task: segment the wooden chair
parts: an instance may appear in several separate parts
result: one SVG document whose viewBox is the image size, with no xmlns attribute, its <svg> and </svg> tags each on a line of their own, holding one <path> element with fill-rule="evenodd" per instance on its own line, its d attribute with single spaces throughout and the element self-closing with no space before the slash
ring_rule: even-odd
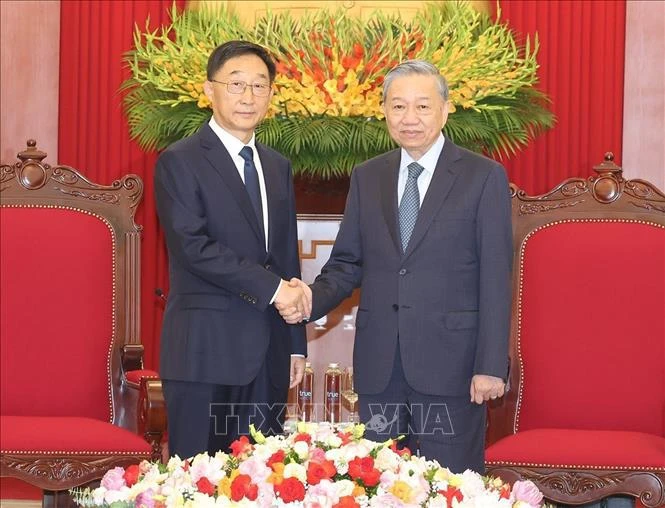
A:
<svg viewBox="0 0 665 508">
<path fill-rule="evenodd" d="M 645 180 L 625 180 L 609 153 L 594 177 L 569 179 L 545 195 L 531 196 L 512 185 L 512 211 L 515 249 L 510 391 L 490 408 L 486 462 L 488 474 L 513 482 L 518 479 L 531 479 L 550 501 L 579 505 L 622 493 L 635 497 L 648 508 L 665 505 L 665 195 Z"/>
<path fill-rule="evenodd" d="M 147 398 L 139 393 L 156 374 L 142 369 L 143 348 L 139 341 L 140 263 L 140 229 L 133 220 L 143 192 L 142 180 L 130 174 L 108 186 L 92 183 L 73 168 L 62 166 L 52 167 L 42 162 L 46 154 L 37 150 L 35 141 L 28 141 L 28 149 L 18 154 L 19 163 L 0 166 L 1 238 L 0 396 L 0 476 L 22 480 L 45 490 L 44 505 L 68 504 L 67 489 L 97 480 L 110 468 L 138 463 L 142 459 L 160 459 L 161 447 L 153 427 L 166 424 L 163 404 L 142 402 Z M 139 423 L 144 431 L 146 422 L 151 422 L 153 433 L 143 437 L 136 433 Z"/>
</svg>

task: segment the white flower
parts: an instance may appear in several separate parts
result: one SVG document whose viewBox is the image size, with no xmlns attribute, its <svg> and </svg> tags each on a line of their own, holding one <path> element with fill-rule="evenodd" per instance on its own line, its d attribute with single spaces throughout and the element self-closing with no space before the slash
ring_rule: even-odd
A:
<svg viewBox="0 0 665 508">
<path fill-rule="evenodd" d="M 123 502 L 129 500 L 129 496 L 130 490 L 127 486 L 123 486 L 118 490 L 106 490 L 104 497 L 104 501 L 110 505 L 115 502 Z"/>
<path fill-rule="evenodd" d="M 225 463 L 224 454 L 217 454 L 213 457 L 211 457 L 207 453 L 201 454 L 195 456 L 190 467 L 190 473 L 193 484 L 203 477 L 207 478 L 211 483 L 216 484 L 226 475 L 223 468 Z"/>
<path fill-rule="evenodd" d="M 337 448 L 342 445 L 342 439 L 337 435 L 336 434 L 328 436 L 324 442 L 328 447 Z"/>
<path fill-rule="evenodd" d="M 465 472 L 460 475 L 461 479 L 461 484 L 459 487 L 465 499 L 475 497 L 485 493 L 486 489 L 482 478 L 479 474 L 467 469 Z"/>
<path fill-rule="evenodd" d="M 333 483 L 338 497 L 351 496 L 356 483 L 352 481 L 347 479 L 343 479 Z"/>
<path fill-rule="evenodd" d="M 336 449 L 331 449 L 325 452 L 326 459 L 332 461 L 334 464 L 338 474 L 345 475 L 348 471 L 348 461 L 345 457 L 345 453 L 342 449 L 338 448 Z"/>
<path fill-rule="evenodd" d="M 101 505 L 104 503 L 105 493 L 106 495 L 106 490 L 105 488 L 100 486 L 100 487 L 94 490 L 93 493 L 93 500 L 95 505 Z"/>
<path fill-rule="evenodd" d="M 301 460 L 304 460 L 308 458 L 309 454 L 309 445 L 304 441 L 299 441 L 294 444 L 293 447 L 294 452 L 296 453 Z"/>
<path fill-rule="evenodd" d="M 285 478 L 294 477 L 304 483 L 306 482 L 306 470 L 303 465 L 292 462 L 286 465 L 284 469 L 283 477 Z"/>
<path fill-rule="evenodd" d="M 382 448 L 378 453 L 375 460 L 375 467 L 380 470 L 385 471 L 385 470 L 396 471 L 399 465 L 401 459 L 400 456 L 388 448 Z"/>
<path fill-rule="evenodd" d="M 196 492 L 193 496 L 192 502 L 192 506 L 198 508 L 216 508 L 216 503 L 215 498 L 208 495 L 200 492 Z"/>
<path fill-rule="evenodd" d="M 352 442 L 339 449 L 342 451 L 342 455 L 346 462 L 350 462 L 354 458 L 358 457 L 363 458 L 369 455 L 370 452 L 373 447 L 366 444 L 368 443 L 372 443 L 366 440 L 363 440 L 359 442 Z"/>
</svg>

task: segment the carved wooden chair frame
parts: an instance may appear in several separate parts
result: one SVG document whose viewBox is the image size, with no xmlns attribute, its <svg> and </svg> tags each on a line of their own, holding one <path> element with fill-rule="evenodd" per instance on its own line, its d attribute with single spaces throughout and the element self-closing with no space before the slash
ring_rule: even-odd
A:
<svg viewBox="0 0 665 508">
<path fill-rule="evenodd" d="M 621 168 L 613 164 L 613 154 L 607 153 L 604 162 L 594 168 L 597 175 L 587 178 L 572 178 L 565 181 L 548 193 L 540 196 L 531 196 L 513 184 L 511 186 L 514 244 L 515 250 L 513 300 L 510 350 L 511 366 L 509 377 L 509 390 L 503 398 L 490 404 L 487 441 L 489 446 L 502 438 L 518 432 L 522 389 L 520 343 L 520 279 L 521 247 L 531 234 L 540 228 L 562 221 L 589 220 L 643 222 L 665 229 L 665 195 L 649 182 L 637 179 L 624 180 Z M 498 463 L 487 460 L 487 474 L 500 477 L 511 483 L 520 479 L 531 479 L 544 494 L 545 498 L 559 503 L 578 504 L 593 502 L 611 495 L 627 494 L 638 498 L 646 507 L 665 506 L 665 466 L 651 470 L 613 470 L 594 467 L 587 469 L 544 464 Z"/>
<path fill-rule="evenodd" d="M 18 478 L 48 491 L 65 490 L 74 480 L 79 485 L 98 479 L 110 468 L 133 464 L 144 458 L 161 459 L 162 452 L 160 440 L 166 424 L 165 410 L 161 391 L 149 388 L 154 381 L 149 374 L 126 377 L 127 372 L 143 372 L 143 347 L 140 341 L 140 239 L 141 227 L 134 223 L 134 217 L 143 193 L 143 183 L 137 175 L 127 175 L 107 186 L 91 182 L 73 168 L 66 166 L 51 166 L 43 162 L 47 154 L 39 151 L 34 140 L 28 140 L 27 149 L 18 154 L 19 163 L 0 166 L 0 195 L 2 207 L 32 207 L 74 209 L 96 216 L 106 223 L 112 233 L 114 248 L 114 296 L 113 303 L 114 323 L 112 347 L 109 353 L 110 376 L 109 401 L 112 407 L 110 423 L 142 434 L 153 447 L 150 457 L 137 457 L 62 455 L 28 456 L 3 452 L 0 458 L 0 476 Z"/>
</svg>

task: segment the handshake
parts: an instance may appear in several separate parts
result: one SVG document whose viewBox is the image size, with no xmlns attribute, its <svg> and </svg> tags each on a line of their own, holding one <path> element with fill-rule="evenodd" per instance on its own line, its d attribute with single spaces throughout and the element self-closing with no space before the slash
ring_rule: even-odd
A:
<svg viewBox="0 0 665 508">
<path fill-rule="evenodd" d="M 284 320 L 289 324 L 294 324 L 299 323 L 304 320 L 308 320 L 311 314 L 312 308 L 312 292 L 309 286 L 301 280 L 297 278 L 292 278 L 289 282 L 283 280 L 278 292 L 273 303 L 276 308 Z"/>
</svg>

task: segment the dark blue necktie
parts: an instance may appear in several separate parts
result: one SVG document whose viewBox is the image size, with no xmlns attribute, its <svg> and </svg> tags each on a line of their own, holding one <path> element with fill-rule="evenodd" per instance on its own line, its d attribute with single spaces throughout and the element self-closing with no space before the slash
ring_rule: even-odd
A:
<svg viewBox="0 0 665 508">
<path fill-rule="evenodd" d="M 258 220 L 259 228 L 264 239 L 265 237 L 263 215 L 262 203 L 259 182 L 257 170 L 253 160 L 253 149 L 249 146 L 244 146 L 241 150 L 239 154 L 244 160 L 244 181 L 246 188 L 248 194 Z"/>
</svg>

